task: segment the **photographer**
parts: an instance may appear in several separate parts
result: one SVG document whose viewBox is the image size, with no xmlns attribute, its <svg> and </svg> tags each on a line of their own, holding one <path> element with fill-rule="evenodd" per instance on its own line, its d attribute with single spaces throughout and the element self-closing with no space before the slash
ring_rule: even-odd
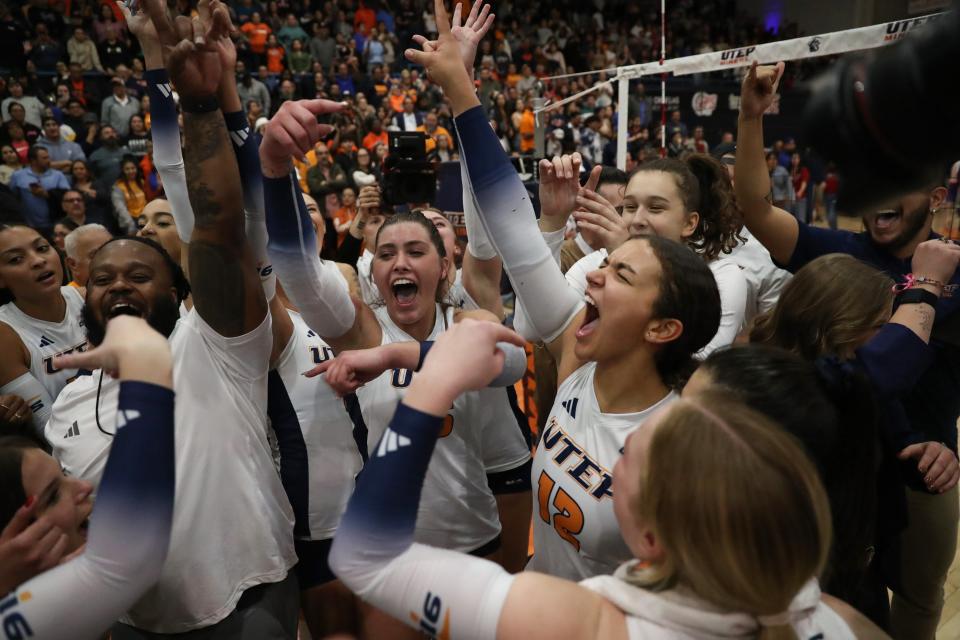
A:
<svg viewBox="0 0 960 640">
<path fill-rule="evenodd" d="M 896 548 L 880 551 L 888 587 L 895 592 L 891 603 L 890 630 L 894 637 L 933 638 L 943 605 L 943 584 L 955 553 L 958 517 L 957 480 L 957 418 L 960 413 L 960 347 L 944 338 L 943 331 L 957 309 L 960 297 L 949 297 L 949 286 L 960 283 L 960 275 L 955 273 L 949 282 L 933 282 L 925 273 L 912 273 L 911 261 L 917 247 L 925 240 L 940 237 L 932 232 L 933 214 L 944 205 L 947 190 L 941 185 L 930 185 L 928 190 L 905 194 L 890 208 L 863 216 L 866 232 L 856 233 L 810 227 L 769 201 L 770 181 L 764 159 L 761 116 L 773 101 L 784 67 L 782 62 L 775 67 L 753 67 L 743 80 L 736 163 L 736 195 L 747 227 L 768 250 L 775 261 L 793 273 L 819 256 L 831 253 L 847 253 L 879 269 L 900 283 L 897 304 L 921 304 L 933 329 L 934 362 L 902 401 L 911 425 L 920 436 L 914 441 L 896 443 L 901 460 L 910 460 L 906 491 L 909 525 L 900 535 Z M 952 480 L 943 486 L 937 480 L 946 475 Z"/>
</svg>

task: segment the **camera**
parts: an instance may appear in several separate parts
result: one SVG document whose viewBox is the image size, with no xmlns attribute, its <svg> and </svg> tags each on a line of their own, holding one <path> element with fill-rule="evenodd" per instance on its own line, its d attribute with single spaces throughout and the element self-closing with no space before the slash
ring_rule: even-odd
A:
<svg viewBox="0 0 960 640">
<path fill-rule="evenodd" d="M 426 143 L 426 134 L 422 132 L 405 132 L 389 132 L 388 137 L 389 153 L 383 163 L 383 177 L 384 183 L 383 194 L 385 204 L 395 206 L 411 203 L 431 203 L 435 197 L 437 186 L 437 178 L 433 163 L 427 160 Z"/>
<path fill-rule="evenodd" d="M 872 55 L 849 56 L 839 59 L 830 70 L 812 81 L 810 98 L 804 114 L 804 136 L 820 154 L 835 161 L 843 178 L 838 200 L 841 209 L 855 214 L 888 202 L 905 193 L 945 183 L 946 170 L 957 159 L 960 148 L 960 120 L 955 116 L 960 88 L 953 72 L 960 52 L 960 12 L 955 1 L 953 10 L 932 20 L 928 18 L 905 23 L 906 37 L 899 43 L 886 47 Z M 927 22 L 915 33 L 908 32 L 922 23 Z"/>
</svg>

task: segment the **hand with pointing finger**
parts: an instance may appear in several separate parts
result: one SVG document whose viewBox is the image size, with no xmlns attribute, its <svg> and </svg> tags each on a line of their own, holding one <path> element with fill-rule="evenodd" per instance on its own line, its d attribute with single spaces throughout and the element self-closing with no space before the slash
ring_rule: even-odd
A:
<svg viewBox="0 0 960 640">
<path fill-rule="evenodd" d="M 760 118 L 772 105 L 785 68 L 784 62 L 780 62 L 775 65 L 769 65 L 759 66 L 755 61 L 743 80 L 741 94 L 740 113 L 741 117 L 751 119 Z"/>
<path fill-rule="evenodd" d="M 330 133 L 332 126 L 318 123 L 317 116 L 337 112 L 343 108 L 343 104 L 323 99 L 286 101 L 265 127 L 259 151 L 264 176 L 274 178 L 286 176 L 290 171 L 293 158 L 303 159 L 319 140 Z"/>
</svg>

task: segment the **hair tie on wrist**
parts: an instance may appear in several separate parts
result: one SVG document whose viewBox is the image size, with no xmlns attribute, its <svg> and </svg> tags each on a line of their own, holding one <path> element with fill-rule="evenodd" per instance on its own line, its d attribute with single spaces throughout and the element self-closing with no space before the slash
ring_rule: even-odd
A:
<svg viewBox="0 0 960 640">
<path fill-rule="evenodd" d="M 180 104 L 181 108 L 185 113 L 198 114 L 214 112 L 221 109 L 216 95 L 200 96 L 195 97 L 193 96 L 180 95 Z"/>
</svg>

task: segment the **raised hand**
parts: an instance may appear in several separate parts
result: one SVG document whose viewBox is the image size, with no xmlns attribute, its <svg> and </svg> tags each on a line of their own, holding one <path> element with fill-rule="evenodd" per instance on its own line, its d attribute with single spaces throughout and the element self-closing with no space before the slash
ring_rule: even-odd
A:
<svg viewBox="0 0 960 640">
<path fill-rule="evenodd" d="M 295 157 L 304 161 L 306 155 L 320 139 L 333 131 L 331 126 L 318 123 L 317 116 L 336 112 L 343 108 L 343 104 L 323 99 L 286 101 L 265 127 L 260 148 L 261 167 L 266 177 L 281 177 L 290 173 L 291 159 Z"/>
<path fill-rule="evenodd" d="M 490 4 L 486 4 L 481 0 L 474 3 L 466 20 L 461 26 L 462 3 L 457 2 L 452 20 L 451 35 L 458 44 L 462 61 L 467 72 L 472 78 L 477 47 L 492 25 L 495 19 L 495 15 L 490 13 Z M 416 35 L 412 38 L 425 49 L 433 50 L 437 42 L 427 40 L 424 36 Z"/>
<path fill-rule="evenodd" d="M 171 81 L 182 96 L 193 97 L 206 97 L 215 95 L 223 72 L 215 43 L 230 32 L 231 28 L 228 9 L 217 0 L 200 0 L 199 6 L 201 13 L 209 11 L 208 26 L 204 25 L 199 17 L 189 18 L 179 15 L 176 20 L 171 20 L 164 0 L 143 0 L 143 4 L 160 40 Z"/>
<path fill-rule="evenodd" d="M 484 388 L 502 372 L 505 355 L 497 346 L 497 342 L 504 342 L 523 347 L 525 341 L 513 331 L 495 322 L 464 318 L 439 336 L 425 359 L 420 371 L 413 381 L 428 389 L 435 389 L 440 397 L 449 394 L 451 401 L 463 392 Z"/>
<path fill-rule="evenodd" d="M 774 65 L 759 66 L 755 60 L 749 71 L 744 77 L 742 85 L 740 109 L 741 117 L 752 118 L 760 118 L 772 104 L 777 91 L 779 82 L 783 75 L 785 66 L 782 61 Z"/>
<path fill-rule="evenodd" d="M 945 242 L 941 240 L 928 240 L 918 245 L 911 262 L 914 274 L 919 277 L 925 277 L 946 284 L 953 278 L 960 262 L 960 246 L 952 242 Z"/>
<path fill-rule="evenodd" d="M 450 20 L 442 0 L 434 0 L 438 39 L 425 45 L 423 51 L 408 48 L 404 53 L 408 60 L 425 68 L 430 78 L 440 86 L 451 101 L 455 116 L 479 103 L 473 91 L 473 84 L 462 63 L 460 45 L 452 34 Z"/>
<path fill-rule="evenodd" d="M 577 206 L 577 196 L 581 189 L 579 177 L 582 160 L 580 153 L 574 153 L 570 155 L 555 156 L 552 161 L 545 159 L 540 161 L 539 172 L 540 176 L 539 193 L 541 208 L 541 216 L 551 220 L 557 228 L 565 224 L 567 219 Z"/>
<path fill-rule="evenodd" d="M 126 2 L 117 2 L 116 5 L 123 15 L 129 29 L 140 44 L 144 54 L 145 65 L 148 70 L 164 68 L 163 50 L 157 32 L 150 18 L 141 6 L 134 13 Z"/>
<path fill-rule="evenodd" d="M 595 249 L 604 248 L 610 253 L 629 239 L 629 229 L 624 219 L 608 200 L 594 190 L 582 188 L 576 199 L 578 210 L 573 214 L 579 230 L 588 244 Z"/>
<path fill-rule="evenodd" d="M 167 387 L 171 387 L 170 374 L 172 362 L 168 340 L 150 326 L 145 320 L 129 316 L 118 316 L 108 321 L 105 337 L 101 344 L 89 350 L 56 357 L 53 364 L 58 368 L 80 368 L 92 370 L 100 368 L 113 378 L 141 380 Z"/>
</svg>

